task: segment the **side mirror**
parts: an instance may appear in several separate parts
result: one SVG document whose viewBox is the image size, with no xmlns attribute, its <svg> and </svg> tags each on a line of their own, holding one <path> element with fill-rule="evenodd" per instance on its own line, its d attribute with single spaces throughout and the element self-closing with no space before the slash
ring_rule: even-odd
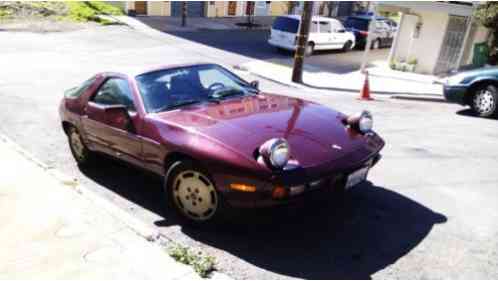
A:
<svg viewBox="0 0 498 281">
<path fill-rule="evenodd" d="M 130 116 L 127 108 L 123 105 L 109 105 L 104 108 L 106 124 L 110 125 L 110 126 L 128 131 L 135 132 L 135 128 L 134 127 Z"/>
<path fill-rule="evenodd" d="M 250 82 L 250 86 L 254 88 L 259 90 L 259 81 L 257 80 L 253 80 L 255 81 Z"/>
</svg>

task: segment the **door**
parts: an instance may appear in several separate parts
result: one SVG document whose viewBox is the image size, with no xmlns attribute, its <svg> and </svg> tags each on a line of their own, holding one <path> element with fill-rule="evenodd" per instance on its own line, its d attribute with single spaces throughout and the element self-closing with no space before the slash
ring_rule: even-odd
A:
<svg viewBox="0 0 498 281">
<path fill-rule="evenodd" d="M 237 15 L 236 14 L 237 5 L 237 1 L 229 1 L 228 6 L 228 15 L 233 16 Z"/>
<path fill-rule="evenodd" d="M 331 20 L 330 22 L 331 28 L 331 33 L 333 45 L 334 48 L 337 49 L 343 48 L 347 41 L 351 40 L 349 36 L 345 31 L 345 29 L 341 22 L 335 20 Z"/>
<path fill-rule="evenodd" d="M 190 17 L 203 17 L 204 15 L 204 2 L 200 1 L 191 1 L 187 2 L 187 16 Z M 171 1 L 171 15 L 175 17 L 181 17 L 182 15 L 182 11 L 183 1 Z"/>
<path fill-rule="evenodd" d="M 146 15 L 147 13 L 147 2 L 145 1 L 136 1 L 135 4 L 135 10 L 138 15 Z"/>
<path fill-rule="evenodd" d="M 450 16 L 447 26 L 446 34 L 445 34 L 439 55 L 434 72 L 435 74 L 444 73 L 449 71 L 458 67 L 458 59 L 462 46 L 464 39 L 466 29 L 467 25 L 467 18 L 462 16 Z"/>
<path fill-rule="evenodd" d="M 103 152 L 115 157 L 129 162 L 133 164 L 139 165 L 141 161 L 141 141 L 134 131 L 121 128 L 116 125 L 114 116 L 106 116 L 112 114 L 106 109 L 122 105 L 126 107 L 129 116 L 131 120 L 132 126 L 136 126 L 138 116 L 136 112 L 132 94 L 130 86 L 127 80 L 120 78 L 108 78 L 103 84 L 94 96 L 89 101 L 85 109 L 85 114 L 82 118 L 83 128 L 87 135 L 89 141 L 95 149 Z"/>
</svg>

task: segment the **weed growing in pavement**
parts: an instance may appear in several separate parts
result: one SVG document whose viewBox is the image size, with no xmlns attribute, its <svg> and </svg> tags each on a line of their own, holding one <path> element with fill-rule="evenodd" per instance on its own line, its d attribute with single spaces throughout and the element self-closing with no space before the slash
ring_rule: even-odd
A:
<svg viewBox="0 0 498 281">
<path fill-rule="evenodd" d="M 206 255 L 199 251 L 195 252 L 187 247 L 181 245 L 176 243 L 171 244 L 167 249 L 168 254 L 175 259 L 175 260 L 184 264 L 192 266 L 195 272 L 196 272 L 203 278 L 209 277 L 210 273 L 215 270 L 215 258 L 211 256 Z"/>
</svg>

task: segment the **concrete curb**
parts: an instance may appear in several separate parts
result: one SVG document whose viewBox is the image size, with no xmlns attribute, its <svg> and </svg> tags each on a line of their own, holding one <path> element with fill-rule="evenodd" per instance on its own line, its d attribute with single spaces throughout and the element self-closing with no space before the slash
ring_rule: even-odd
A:
<svg viewBox="0 0 498 281">
<path fill-rule="evenodd" d="M 423 96 L 405 95 L 398 94 L 396 95 L 392 95 L 391 98 L 395 99 L 406 100 L 417 101 L 428 102 L 447 103 L 447 101 L 443 98 L 436 97 L 432 96 Z"/>
<path fill-rule="evenodd" d="M 113 217 L 124 223 L 127 226 L 136 233 L 147 240 L 152 242 L 158 240 L 160 235 L 158 230 L 155 229 L 142 222 L 110 202 L 95 193 L 79 183 L 76 179 L 69 177 L 58 170 L 42 162 L 29 152 L 13 141 L 5 135 L 0 134 L 0 140 L 30 161 L 34 163 L 64 185 L 68 186 L 103 209 Z"/>
<path fill-rule="evenodd" d="M 156 229 L 146 224 L 102 197 L 81 184 L 74 178 L 68 176 L 56 169 L 44 163 L 38 159 L 31 153 L 23 148 L 8 137 L 0 133 L 0 142 L 2 142 L 45 171 L 51 176 L 64 185 L 69 187 L 88 200 L 102 209 L 116 219 L 123 223 L 134 232 L 149 242 L 157 244 L 163 247 L 174 241 L 171 239 L 163 235 Z M 208 279 L 233 280 L 230 276 L 217 271 L 213 271 Z"/>
</svg>

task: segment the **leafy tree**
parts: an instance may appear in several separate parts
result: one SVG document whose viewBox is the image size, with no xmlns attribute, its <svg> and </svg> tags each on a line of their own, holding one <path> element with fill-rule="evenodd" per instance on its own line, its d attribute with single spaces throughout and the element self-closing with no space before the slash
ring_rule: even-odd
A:
<svg viewBox="0 0 498 281">
<path fill-rule="evenodd" d="M 487 3 L 480 4 L 475 11 L 474 15 L 476 21 L 491 31 L 492 37 L 490 41 L 490 55 L 495 62 L 498 55 L 498 2 L 485 2 Z"/>
</svg>

